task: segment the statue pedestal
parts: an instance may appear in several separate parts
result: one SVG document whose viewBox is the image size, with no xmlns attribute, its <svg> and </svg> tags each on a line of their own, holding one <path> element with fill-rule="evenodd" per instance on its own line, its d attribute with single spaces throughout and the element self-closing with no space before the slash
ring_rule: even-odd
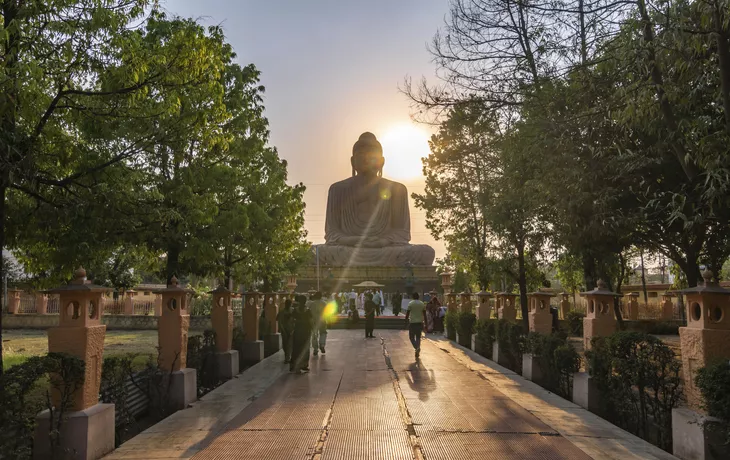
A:
<svg viewBox="0 0 730 460">
<path fill-rule="evenodd" d="M 114 404 L 96 404 L 88 408 L 64 414 L 66 419 L 60 432 L 61 448 L 70 452 L 75 452 L 74 459 L 89 460 L 100 459 L 115 449 L 115 409 Z M 51 458 L 49 435 L 50 414 L 47 409 L 37 415 L 36 419 L 37 423 L 34 434 L 33 458 L 38 460 Z"/>
<path fill-rule="evenodd" d="M 169 383 L 169 408 L 172 410 L 181 410 L 187 408 L 189 404 L 194 403 L 197 399 L 197 379 L 196 370 L 191 368 L 185 368 L 171 373 Z"/>
<path fill-rule="evenodd" d="M 250 342 L 243 342 L 241 350 L 241 361 L 247 365 L 252 365 L 262 361 L 265 357 L 264 352 L 264 342 L 260 340 Z"/>
<path fill-rule="evenodd" d="M 273 334 L 268 334 L 264 336 L 264 356 L 268 357 L 274 354 L 279 351 L 282 347 L 282 338 L 280 333 Z"/>
<path fill-rule="evenodd" d="M 229 380 L 235 377 L 239 372 L 239 352 L 236 350 L 230 350 L 223 352 L 218 352 L 216 355 L 219 377 L 224 380 Z"/>
</svg>

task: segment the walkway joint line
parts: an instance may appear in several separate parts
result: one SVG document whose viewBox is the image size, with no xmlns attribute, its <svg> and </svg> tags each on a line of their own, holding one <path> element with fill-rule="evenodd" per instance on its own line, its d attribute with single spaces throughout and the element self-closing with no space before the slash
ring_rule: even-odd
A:
<svg viewBox="0 0 730 460">
<path fill-rule="evenodd" d="M 307 456 L 310 460 L 321 460 L 322 455 L 326 442 L 328 436 L 328 432 L 331 424 L 334 406 L 342 381 L 345 372 L 342 372 L 330 406 L 327 411 L 324 418 L 323 417 L 322 428 L 319 438 L 315 446 L 311 457 Z"/>
<path fill-rule="evenodd" d="M 400 413 L 403 422 L 409 435 L 409 442 L 413 451 L 414 458 L 417 460 L 427 460 L 420 443 L 419 437 L 415 430 L 413 422 L 400 386 L 399 379 L 397 372 L 393 367 L 390 355 L 385 344 L 385 340 L 382 336 L 380 339 L 384 357 L 390 374 L 393 387 L 398 403 Z"/>
</svg>

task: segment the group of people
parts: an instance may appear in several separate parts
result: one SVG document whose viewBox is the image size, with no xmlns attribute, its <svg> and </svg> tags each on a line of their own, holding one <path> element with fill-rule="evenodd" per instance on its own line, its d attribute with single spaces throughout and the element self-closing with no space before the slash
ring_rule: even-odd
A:
<svg viewBox="0 0 730 460">
<path fill-rule="evenodd" d="M 294 301 L 287 299 L 283 309 L 277 314 L 277 322 L 282 338 L 282 342 L 285 358 L 285 362 L 290 364 L 290 372 L 301 374 L 309 371 L 310 347 L 314 356 L 326 353 L 327 323 L 325 312 L 326 303 L 322 298 L 322 292 L 314 292 L 308 301 L 305 295 L 296 295 Z"/>
</svg>

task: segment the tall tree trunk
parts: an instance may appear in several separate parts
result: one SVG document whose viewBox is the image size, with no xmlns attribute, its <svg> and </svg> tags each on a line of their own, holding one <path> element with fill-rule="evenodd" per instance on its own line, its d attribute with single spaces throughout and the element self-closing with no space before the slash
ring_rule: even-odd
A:
<svg viewBox="0 0 730 460">
<path fill-rule="evenodd" d="M 520 297 L 520 307 L 522 314 L 524 328 L 525 331 L 529 331 L 528 303 L 527 296 L 526 274 L 525 253 L 524 255 L 525 245 L 524 240 L 520 239 L 517 244 L 518 264 L 518 282 Z"/>
<path fill-rule="evenodd" d="M 645 270 L 644 263 L 643 250 L 640 250 L 641 273 L 641 275 L 642 287 L 645 301 L 646 302 L 644 303 L 648 305 L 648 295 L 646 283 Z"/>
<path fill-rule="evenodd" d="M 4 258 L 2 255 L 2 250 L 5 244 L 5 199 L 6 195 L 5 176 L 7 176 L 6 172 L 3 172 L 0 181 L 0 282 L 4 281 L 5 271 L 5 265 Z M 3 370 L 3 332 L 2 318 L 3 318 L 2 308 L 0 308 L 0 382 L 2 382 Z M 2 391 L 2 387 L 0 387 L 0 391 Z"/>
</svg>

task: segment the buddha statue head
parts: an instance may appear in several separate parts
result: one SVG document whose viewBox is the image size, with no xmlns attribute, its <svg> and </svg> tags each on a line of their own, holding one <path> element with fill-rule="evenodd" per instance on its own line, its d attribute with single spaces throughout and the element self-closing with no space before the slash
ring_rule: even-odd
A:
<svg viewBox="0 0 730 460">
<path fill-rule="evenodd" d="M 351 159 L 352 170 L 353 176 L 360 175 L 368 177 L 381 176 L 385 160 L 383 156 L 383 150 L 382 146 L 375 136 L 375 135 L 369 132 L 365 132 L 359 137 L 358 141 L 354 144 Z"/>
</svg>

